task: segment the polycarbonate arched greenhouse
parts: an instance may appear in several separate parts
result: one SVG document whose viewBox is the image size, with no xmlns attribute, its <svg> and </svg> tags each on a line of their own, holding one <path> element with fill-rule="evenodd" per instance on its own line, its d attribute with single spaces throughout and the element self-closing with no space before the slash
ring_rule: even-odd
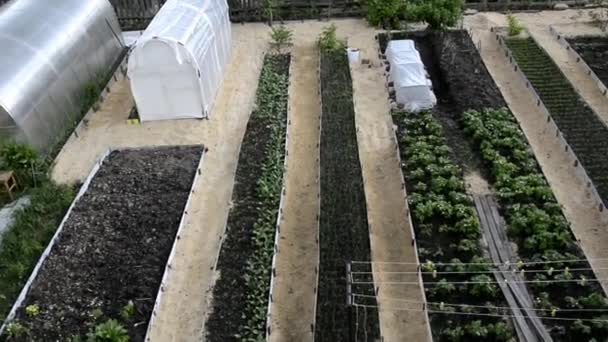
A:
<svg viewBox="0 0 608 342">
<path fill-rule="evenodd" d="M 0 8 L 0 123 L 0 135 L 30 144 L 43 152 L 58 140 L 69 122 L 74 120 L 80 110 L 83 92 L 86 85 L 97 81 L 101 75 L 106 75 L 121 55 L 125 48 L 117 18 L 108 0 L 57 0 L 51 1 L 29 0 L 14 0 Z"/>
</svg>

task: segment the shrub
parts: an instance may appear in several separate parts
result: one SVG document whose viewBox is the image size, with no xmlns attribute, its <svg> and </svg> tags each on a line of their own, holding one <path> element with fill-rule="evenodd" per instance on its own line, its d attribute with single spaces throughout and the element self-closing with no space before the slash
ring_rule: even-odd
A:
<svg viewBox="0 0 608 342">
<path fill-rule="evenodd" d="M 30 146 L 26 144 L 21 144 L 13 142 L 3 144 L 0 148 L 0 157 L 2 160 L 3 167 L 15 170 L 30 169 L 32 165 L 36 162 L 38 155 L 36 151 Z"/>
<path fill-rule="evenodd" d="M 286 47 L 292 44 L 293 32 L 283 25 L 279 25 L 272 28 L 271 34 L 272 44 L 276 48 L 279 55 L 283 47 Z"/>
<path fill-rule="evenodd" d="M 28 333 L 28 332 L 27 328 L 18 322 L 11 322 L 11 323 L 7 325 L 6 330 L 7 336 L 10 337 L 16 337 L 14 338 L 25 337 Z"/>
<path fill-rule="evenodd" d="M 324 28 L 319 39 L 318 43 L 321 50 L 326 51 L 335 51 L 344 49 L 346 46 L 345 42 L 342 41 L 337 38 L 336 33 L 337 27 L 333 24 Z"/>
<path fill-rule="evenodd" d="M 517 19 L 517 18 L 512 15 L 508 15 L 507 17 L 508 23 L 508 32 L 509 36 L 516 36 L 520 34 L 523 30 L 523 26 L 521 25 Z"/>
<path fill-rule="evenodd" d="M 96 326 L 94 331 L 88 334 L 88 342 L 129 342 L 129 337 L 127 331 L 117 320 L 110 319 L 110 320 Z"/>
<path fill-rule="evenodd" d="M 464 4 L 464 0 L 412 0 L 405 6 L 408 20 L 426 22 L 431 30 L 444 30 L 457 24 L 462 17 L 462 11 Z"/>
<path fill-rule="evenodd" d="M 366 4 L 367 8 L 367 13 L 366 17 L 370 25 L 378 27 L 380 26 L 386 29 L 398 29 L 400 25 L 400 21 L 403 15 L 402 14 L 405 10 L 405 2 L 402 0 L 367 0 Z"/>
</svg>

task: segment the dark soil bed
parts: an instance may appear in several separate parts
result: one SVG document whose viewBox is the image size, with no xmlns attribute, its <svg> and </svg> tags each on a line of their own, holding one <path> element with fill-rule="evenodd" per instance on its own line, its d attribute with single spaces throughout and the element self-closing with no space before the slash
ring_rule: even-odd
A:
<svg viewBox="0 0 608 342">
<path fill-rule="evenodd" d="M 418 32 L 401 32 L 392 34 L 392 40 L 409 39 L 414 40 L 433 83 L 433 89 L 438 101 L 437 105 L 433 110 L 434 114 L 440 121 L 445 129 L 445 133 L 448 144 L 453 150 L 453 157 L 466 172 L 475 171 L 482 171 L 479 158 L 464 135 L 460 121 L 463 112 L 470 109 L 495 108 L 505 107 L 506 103 L 486 68 L 477 50 L 466 31 L 451 31 L 443 33 Z M 379 34 L 379 41 L 380 47 L 383 54 L 388 43 L 388 37 L 384 34 Z"/>
<path fill-rule="evenodd" d="M 262 117 L 258 112 L 254 111 L 251 115 L 241 147 L 233 192 L 233 207 L 230 212 L 227 224 L 226 238 L 223 243 L 217 267 L 220 276 L 213 289 L 212 312 L 206 323 L 207 340 L 211 342 L 230 341 L 240 341 L 239 333 L 248 325 L 248 319 L 242 310 L 250 293 L 244 279 L 247 275 L 245 271 L 248 262 L 254 254 L 256 249 L 253 233 L 255 224 L 264 213 L 261 212 L 259 195 L 257 189 L 257 184 L 263 169 L 266 156 L 269 152 L 272 129 L 267 118 Z M 290 61 L 289 55 L 267 56 L 264 63 L 266 67 L 262 72 L 272 72 L 288 78 Z M 260 84 L 258 91 L 258 107 L 261 101 L 260 93 L 265 91 L 265 85 Z M 286 121 L 286 112 L 274 114 Z M 278 210 L 280 195 L 276 197 L 277 203 L 274 210 Z M 257 327 L 263 334 L 264 327 Z M 268 270 L 272 265 L 268 264 Z"/>
<path fill-rule="evenodd" d="M 132 300 L 135 309 L 131 317 L 122 321 L 132 341 L 143 341 L 166 264 L 203 150 L 202 146 L 191 146 L 111 152 L 95 176 L 86 192 L 77 202 L 63 227 L 62 232 L 36 277 L 25 300 L 17 313 L 16 321 L 26 329 L 26 335 L 21 338 L 10 338 L 11 341 L 64 341 L 77 336 L 84 336 L 98 324 L 109 319 L 121 319 L 121 310 Z M 39 313 L 34 315 L 25 313 L 28 306 L 39 306 Z"/>
<path fill-rule="evenodd" d="M 370 245 L 365 196 L 357 143 L 352 87 L 352 83 L 347 56 L 342 50 L 337 52 L 325 52 L 321 53 L 322 124 L 320 154 L 321 176 L 320 180 L 321 198 L 320 233 L 320 266 L 316 318 L 316 341 L 349 341 L 353 340 L 372 341 L 379 338 L 378 313 L 376 309 L 359 310 L 358 320 L 346 305 L 346 262 L 354 260 L 370 260 Z M 373 289 L 367 287 L 353 290 L 373 296 Z"/>
<path fill-rule="evenodd" d="M 581 57 L 594 72 L 603 83 L 606 86 L 608 86 L 608 36 L 579 36 L 581 37 L 568 38 L 566 39 L 570 45 Z"/>
</svg>

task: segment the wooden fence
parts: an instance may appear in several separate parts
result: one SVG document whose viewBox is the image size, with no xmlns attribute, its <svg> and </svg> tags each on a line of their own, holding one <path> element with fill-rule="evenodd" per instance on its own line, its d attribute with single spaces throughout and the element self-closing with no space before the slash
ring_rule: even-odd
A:
<svg viewBox="0 0 608 342">
<path fill-rule="evenodd" d="M 358 17 L 365 15 L 364 0 L 278 0 L 279 5 L 272 9 L 271 14 L 264 6 L 267 0 L 228 0 L 230 7 L 230 15 L 233 22 L 267 21 L 270 15 L 276 20 L 320 19 L 334 17 Z M 116 11 L 123 30 L 140 30 L 145 28 L 165 2 L 167 0 L 110 0 Z M 564 1 L 550 0 L 466 0 L 466 7 L 484 11 L 535 10 L 551 8 L 558 3 L 565 3 L 572 6 L 581 6 L 591 1 L 587 0 L 568 0 Z M 0 0 L 1 5 L 10 0 Z"/>
</svg>

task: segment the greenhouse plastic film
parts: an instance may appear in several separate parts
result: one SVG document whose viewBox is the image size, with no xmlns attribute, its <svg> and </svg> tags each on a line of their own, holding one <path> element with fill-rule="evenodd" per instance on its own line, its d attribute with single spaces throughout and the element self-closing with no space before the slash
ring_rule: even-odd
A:
<svg viewBox="0 0 608 342">
<path fill-rule="evenodd" d="M 404 105 L 406 110 L 415 112 L 431 108 L 436 104 L 437 100 L 432 90 L 432 85 L 420 56 L 412 40 L 395 40 L 388 43 L 386 55 L 391 67 L 389 78 L 394 84 L 397 102 Z"/>
<path fill-rule="evenodd" d="M 132 88 L 142 121 L 163 119 L 207 117 L 213 106 L 215 98 L 223 77 L 224 68 L 230 58 L 231 40 L 231 29 L 228 14 L 228 6 L 225 0 L 168 0 L 137 42 L 129 62 L 129 76 L 132 81 Z M 161 54 L 153 47 L 159 42 L 172 51 L 171 56 Z M 172 84 L 180 84 L 189 89 L 176 89 L 171 91 Z M 171 72 L 168 68 L 178 68 L 179 71 Z M 192 104 L 184 106 L 179 104 L 184 102 Z M 167 103 L 177 104 L 173 107 Z"/>
</svg>

